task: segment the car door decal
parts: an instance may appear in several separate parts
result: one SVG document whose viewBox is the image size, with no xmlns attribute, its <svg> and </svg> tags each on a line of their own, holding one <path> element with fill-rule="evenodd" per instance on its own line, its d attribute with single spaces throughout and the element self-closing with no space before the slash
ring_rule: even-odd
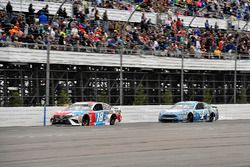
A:
<svg viewBox="0 0 250 167">
<path fill-rule="evenodd" d="M 203 120 L 204 118 L 204 113 L 203 109 L 200 113 L 200 120 Z"/>
<path fill-rule="evenodd" d="M 100 112 L 98 113 L 97 122 L 103 122 L 103 116 L 104 116 L 103 112 Z"/>
</svg>

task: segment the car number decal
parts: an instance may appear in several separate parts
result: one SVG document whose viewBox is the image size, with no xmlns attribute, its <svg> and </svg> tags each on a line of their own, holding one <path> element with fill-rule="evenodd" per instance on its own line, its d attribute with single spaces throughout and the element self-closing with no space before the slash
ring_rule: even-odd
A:
<svg viewBox="0 0 250 167">
<path fill-rule="evenodd" d="M 202 112 L 204 111 L 200 112 L 200 119 L 204 119 L 204 112 Z"/>
<path fill-rule="evenodd" d="M 98 113 L 97 122 L 102 122 L 103 120 L 103 114 L 104 116 L 103 112 L 100 112 Z"/>
</svg>

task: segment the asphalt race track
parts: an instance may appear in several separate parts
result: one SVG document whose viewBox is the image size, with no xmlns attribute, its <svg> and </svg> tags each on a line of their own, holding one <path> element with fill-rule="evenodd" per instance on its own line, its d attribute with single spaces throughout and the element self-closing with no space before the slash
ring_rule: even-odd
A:
<svg viewBox="0 0 250 167">
<path fill-rule="evenodd" d="M 250 167 L 250 120 L 236 120 L 234 121 L 219 121 L 212 123 L 140 123 L 122 124 L 114 126 L 94 127 L 49 126 L 45 128 L 41 127 L 16 127 L 0 128 L 0 167 L 74 167 L 78 166 L 87 167 L 151 167 L 157 166 L 174 167 Z"/>
</svg>

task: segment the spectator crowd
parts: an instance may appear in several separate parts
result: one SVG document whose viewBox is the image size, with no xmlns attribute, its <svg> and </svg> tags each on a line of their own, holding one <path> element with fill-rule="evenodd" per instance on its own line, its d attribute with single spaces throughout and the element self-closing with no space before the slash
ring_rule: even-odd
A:
<svg viewBox="0 0 250 167">
<path fill-rule="evenodd" d="M 123 10 L 132 10 L 136 8 L 140 11 L 148 12 L 165 13 L 180 15 L 191 16 L 198 15 L 196 16 L 208 17 L 227 18 L 232 17 L 235 19 L 239 18 L 239 19 L 247 21 L 250 19 L 250 1 L 246 0 L 133 0 L 135 1 L 127 0 L 118 0 L 120 1 L 115 0 L 111 1 L 107 0 L 92 0 L 91 3 L 99 7 L 109 8 L 113 8 Z M 81 3 L 83 1 L 79 0 L 74 2 Z M 140 4 L 140 6 L 137 5 Z"/>
<path fill-rule="evenodd" d="M 235 19 L 240 18 L 238 19 L 248 21 L 250 18 L 250 0 L 67 0 L 70 2 L 78 4 L 83 3 L 90 3 L 94 6 L 106 8 L 110 8 L 124 10 L 128 10 L 132 11 L 136 8 L 140 11 L 147 12 L 166 13 L 180 15 L 191 16 L 198 15 L 196 16 L 208 17 L 227 18 L 232 17 Z M 63 0 L 41 0 L 39 1 L 56 2 L 63 2 Z M 202 12 L 201 9 L 205 9 Z"/>
<path fill-rule="evenodd" d="M 40 48 L 39 45 L 46 45 L 49 41 L 53 45 L 57 45 L 61 48 L 76 48 L 87 47 L 98 48 L 105 47 L 113 50 L 123 48 L 131 50 L 141 50 L 153 52 L 160 52 L 165 55 L 174 56 L 180 56 L 183 52 L 195 57 L 211 57 L 223 58 L 223 53 L 232 53 L 238 51 L 238 53 L 245 55 L 249 55 L 250 45 L 250 34 L 242 34 L 239 36 L 238 32 L 232 31 L 228 32 L 221 30 L 218 24 L 212 25 L 207 20 L 203 28 L 188 28 L 183 25 L 183 21 L 179 18 L 175 20 L 168 18 L 164 23 L 155 25 L 145 15 L 143 11 L 140 23 L 131 23 L 125 24 L 124 22 L 112 21 L 108 20 L 108 9 L 101 16 L 97 8 L 91 8 L 86 4 L 81 2 L 75 1 L 77 9 L 73 13 L 74 17 L 69 17 L 65 8 L 59 10 L 58 15 L 54 18 L 49 12 L 49 5 L 44 6 L 41 10 L 35 11 L 31 3 L 27 9 L 27 12 L 22 14 L 13 12 L 12 6 L 10 2 L 7 5 L 5 11 L 0 11 L 0 42 L 0 46 L 5 46 L 4 42 L 13 42 L 18 46 L 22 43 L 26 43 L 35 44 L 34 48 Z M 201 2 L 207 5 L 214 2 L 219 3 L 220 1 L 208 1 L 203 0 L 199 1 L 184 1 L 179 0 L 171 1 L 157 1 L 157 3 L 161 2 L 169 6 L 173 5 L 178 6 L 189 6 L 188 2 L 192 2 L 192 6 L 197 6 L 197 2 Z M 249 10 L 249 4 L 236 1 L 232 1 L 240 8 L 244 5 L 247 9 L 243 10 Z M 105 7 L 106 2 L 110 3 L 110 1 L 104 1 L 100 0 L 95 2 L 97 6 Z M 146 7 L 139 6 L 147 9 L 148 5 L 153 9 L 153 1 L 143 1 L 143 3 L 148 3 Z M 140 0 L 129 4 L 140 3 Z M 229 11 L 234 12 L 234 9 L 228 9 Z M 223 1 L 227 4 L 228 1 Z M 79 3 L 82 8 L 79 8 Z M 225 12 L 228 10 L 221 10 Z"/>
</svg>

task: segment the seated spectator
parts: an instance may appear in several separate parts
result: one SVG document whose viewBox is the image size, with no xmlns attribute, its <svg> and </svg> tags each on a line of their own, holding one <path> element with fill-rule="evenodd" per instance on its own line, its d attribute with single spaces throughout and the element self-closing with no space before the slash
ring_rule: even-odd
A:
<svg viewBox="0 0 250 167">
<path fill-rule="evenodd" d="M 4 47 L 9 45 L 5 42 L 7 42 L 7 38 L 6 34 L 2 33 L 4 34 L 0 33 L 0 47 Z"/>
<path fill-rule="evenodd" d="M 219 48 L 218 48 L 214 50 L 213 55 L 214 53 L 214 58 L 217 58 L 221 59 L 222 57 L 221 56 L 221 52 Z"/>
<path fill-rule="evenodd" d="M 42 11 L 41 14 L 39 17 L 39 23 L 43 25 L 48 24 L 48 18 Z"/>
</svg>

